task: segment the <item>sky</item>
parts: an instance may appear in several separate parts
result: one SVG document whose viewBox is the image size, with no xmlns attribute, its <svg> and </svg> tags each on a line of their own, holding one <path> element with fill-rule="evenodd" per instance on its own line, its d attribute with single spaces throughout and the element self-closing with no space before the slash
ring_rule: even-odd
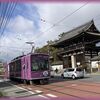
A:
<svg viewBox="0 0 100 100">
<path fill-rule="evenodd" d="M 11 15 L 10 21 L 6 27 L 6 28 L 3 34 L 2 38 L 0 38 L 0 59 L 2 59 L 6 61 L 9 61 L 15 57 L 16 57 L 23 54 L 21 53 L 24 52 L 26 54 L 30 52 L 31 50 L 31 46 L 25 42 L 30 42 L 30 41 L 34 42 L 35 46 L 35 48 L 37 47 L 41 47 L 47 44 L 47 41 L 51 40 L 55 40 L 58 39 L 58 35 L 64 32 L 66 32 L 72 29 L 89 21 L 93 19 L 95 24 L 99 31 L 100 29 L 100 3 L 84 3 L 86 2 L 78 3 L 69 3 L 65 2 L 55 3 L 47 3 L 49 2 L 43 3 L 36 3 L 37 2 L 29 3 L 19 3 L 17 4 L 12 16 Z M 77 10 L 78 9 L 80 10 Z M 74 12 L 76 13 L 73 13 Z"/>
</svg>

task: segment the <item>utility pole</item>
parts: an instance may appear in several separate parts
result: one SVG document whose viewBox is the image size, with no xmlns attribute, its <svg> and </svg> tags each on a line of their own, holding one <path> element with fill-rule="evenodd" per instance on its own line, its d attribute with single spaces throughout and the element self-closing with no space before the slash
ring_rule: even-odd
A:
<svg viewBox="0 0 100 100">
<path fill-rule="evenodd" d="M 34 42 L 26 42 L 26 43 L 31 45 L 32 46 L 31 53 L 34 53 L 35 46 Z"/>
<path fill-rule="evenodd" d="M 24 55 L 24 51 L 22 51 L 22 55 Z"/>
</svg>

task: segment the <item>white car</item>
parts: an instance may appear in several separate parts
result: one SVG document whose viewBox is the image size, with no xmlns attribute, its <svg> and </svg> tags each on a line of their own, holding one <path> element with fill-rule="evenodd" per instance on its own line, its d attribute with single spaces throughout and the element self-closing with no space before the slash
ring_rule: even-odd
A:
<svg viewBox="0 0 100 100">
<path fill-rule="evenodd" d="M 55 75 L 55 71 L 53 70 L 50 71 L 50 76 L 53 78 Z"/>
<path fill-rule="evenodd" d="M 71 79 L 79 78 L 83 78 L 84 76 L 84 70 L 81 68 L 69 68 L 65 70 L 62 75 L 63 78 L 73 78 Z"/>
</svg>

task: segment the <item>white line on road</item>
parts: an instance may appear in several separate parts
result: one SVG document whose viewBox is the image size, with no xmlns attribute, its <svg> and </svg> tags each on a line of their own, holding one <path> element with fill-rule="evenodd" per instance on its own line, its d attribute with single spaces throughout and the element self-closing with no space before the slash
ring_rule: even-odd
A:
<svg viewBox="0 0 100 100">
<path fill-rule="evenodd" d="M 38 90 L 34 90 L 38 93 L 42 93 L 43 91 Z"/>
<path fill-rule="evenodd" d="M 73 84 L 70 86 L 77 86 L 77 84 Z"/>
<path fill-rule="evenodd" d="M 28 88 L 26 89 L 32 90 L 32 88 Z"/>
<path fill-rule="evenodd" d="M 20 87 L 16 85 L 11 84 L 17 88 L 28 91 L 27 89 Z"/>
<path fill-rule="evenodd" d="M 27 91 L 30 92 L 28 93 L 35 94 L 35 93 L 31 91 Z"/>
<path fill-rule="evenodd" d="M 38 93 L 36 93 L 32 91 L 31 92 L 32 88 L 30 88 L 26 89 L 15 85 L 14 86 L 20 89 L 25 90 L 30 93 L 32 94 L 36 94 L 39 95 L 37 94 L 44 92 L 39 90 L 34 90 Z M 29 89 L 29 90 L 28 91 L 28 89 Z"/>
<path fill-rule="evenodd" d="M 47 99 L 50 99 L 48 97 L 41 95 L 37 95 L 40 97 Z"/>
<path fill-rule="evenodd" d="M 48 96 L 53 97 L 55 97 L 53 98 L 58 97 L 52 94 L 46 94 Z"/>
</svg>

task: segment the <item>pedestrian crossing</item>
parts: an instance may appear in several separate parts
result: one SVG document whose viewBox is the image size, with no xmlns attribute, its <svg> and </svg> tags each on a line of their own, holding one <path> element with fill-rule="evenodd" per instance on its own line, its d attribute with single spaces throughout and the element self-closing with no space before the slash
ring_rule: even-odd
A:
<svg viewBox="0 0 100 100">
<path fill-rule="evenodd" d="M 41 95 L 38 95 L 38 96 L 46 99 L 50 99 L 57 98 L 57 96 L 52 94 L 45 94 Z"/>
<path fill-rule="evenodd" d="M 49 97 L 57 98 L 56 97 L 58 96 L 51 94 L 45 94 Z"/>
<path fill-rule="evenodd" d="M 57 96 L 51 93 L 43 93 L 45 92 L 37 89 L 33 89 L 29 87 L 20 86 L 12 84 L 8 82 L 6 83 L 10 85 L 9 86 L 1 88 L 3 91 L 4 92 L 5 92 L 7 97 L 12 98 L 27 98 L 25 97 L 30 98 L 35 98 L 35 97 L 43 99 L 48 99 L 57 98 Z"/>
<path fill-rule="evenodd" d="M 50 99 L 57 98 L 57 96 L 52 94 L 45 94 L 43 95 L 38 95 L 38 96 L 43 98 L 46 99 Z"/>
<path fill-rule="evenodd" d="M 44 92 L 39 90 L 34 90 L 34 92 L 32 91 L 28 91 L 33 94 L 37 94 L 37 96 L 47 99 L 55 98 L 59 97 L 55 95 L 50 93 L 46 94 L 41 94 Z M 31 87 L 30 90 L 32 90 Z M 29 88 L 28 87 L 28 89 L 29 89 Z"/>
<path fill-rule="evenodd" d="M 33 90 L 33 89 L 28 87 L 27 89 L 22 87 L 16 86 L 16 87 L 20 89 L 25 90 L 29 93 L 30 93 L 30 96 L 33 96 L 31 97 L 36 96 L 46 99 L 58 98 L 57 97 L 57 96 L 53 94 L 49 93 L 47 94 L 43 94 L 43 91 L 39 90 Z"/>
</svg>

